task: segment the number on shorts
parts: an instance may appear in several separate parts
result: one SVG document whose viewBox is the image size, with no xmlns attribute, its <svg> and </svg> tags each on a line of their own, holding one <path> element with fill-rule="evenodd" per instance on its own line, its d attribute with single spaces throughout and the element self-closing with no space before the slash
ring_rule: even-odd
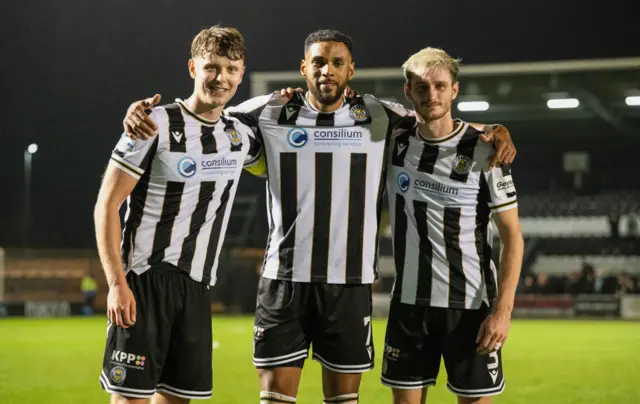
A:
<svg viewBox="0 0 640 404">
<path fill-rule="evenodd" d="M 371 344 L 372 331 L 371 320 L 371 316 L 367 316 L 363 318 L 364 322 L 364 326 L 368 328 L 368 330 L 366 342 L 366 346 L 369 347 Z"/>
</svg>

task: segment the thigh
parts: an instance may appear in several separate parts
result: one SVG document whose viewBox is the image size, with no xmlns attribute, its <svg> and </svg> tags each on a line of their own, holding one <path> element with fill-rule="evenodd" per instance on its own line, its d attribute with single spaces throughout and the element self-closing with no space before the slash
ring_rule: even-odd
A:
<svg viewBox="0 0 640 404">
<path fill-rule="evenodd" d="M 185 275 L 175 274 L 175 286 L 180 289 L 183 298 L 175 316 L 167 355 L 163 372 L 157 387 L 157 391 L 183 398 L 192 399 L 205 399 L 212 396 L 212 319 L 210 290 L 207 285 L 192 280 Z"/>
<path fill-rule="evenodd" d="M 304 361 L 307 357 L 310 344 L 308 332 L 311 317 L 306 313 L 309 285 L 290 281 L 276 280 L 260 277 L 254 323 L 254 349 L 253 362 L 257 369 L 265 369 L 277 367 L 303 367 Z"/>
<path fill-rule="evenodd" d="M 102 388 L 111 393 L 129 397 L 143 398 L 151 397 L 154 393 L 164 365 L 165 356 L 169 346 L 173 309 L 165 296 L 171 293 L 166 283 L 150 270 L 140 275 L 130 272 L 127 276 L 127 281 L 136 301 L 136 324 L 126 329 L 109 324 L 107 334 L 107 340 L 100 381 Z"/>
<path fill-rule="evenodd" d="M 314 284 L 313 304 L 316 312 L 312 337 L 313 351 L 313 358 L 322 364 L 325 369 L 340 373 L 362 373 L 373 368 L 374 364 L 374 350 L 371 320 L 372 306 L 370 285 L 348 285 Z"/>
<path fill-rule="evenodd" d="M 504 389 L 505 383 L 502 368 L 501 350 L 485 355 L 479 355 L 476 351 L 477 347 L 476 340 L 480 326 L 490 311 L 485 304 L 478 310 L 448 309 L 447 320 L 447 334 L 443 339 L 443 354 L 448 375 L 448 382 L 447 387 L 455 394 L 461 397 L 480 397 L 500 394 Z"/>
<path fill-rule="evenodd" d="M 381 380 L 384 385 L 400 390 L 408 390 L 421 389 L 435 384 L 439 370 L 441 357 L 440 341 L 438 335 L 432 335 L 429 329 L 429 322 L 431 313 L 428 307 L 405 304 L 392 300 L 387 325 Z"/>
</svg>

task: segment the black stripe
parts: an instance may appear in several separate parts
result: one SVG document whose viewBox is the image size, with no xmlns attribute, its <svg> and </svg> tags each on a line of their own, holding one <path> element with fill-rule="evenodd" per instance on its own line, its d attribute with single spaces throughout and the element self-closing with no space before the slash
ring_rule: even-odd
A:
<svg viewBox="0 0 640 404">
<path fill-rule="evenodd" d="M 126 155 L 125 152 L 122 151 L 117 149 L 114 149 L 113 151 L 113 155 L 114 154 L 122 158 L 125 158 Z"/>
<path fill-rule="evenodd" d="M 248 153 L 249 161 L 254 159 L 260 155 L 261 144 L 255 137 L 250 135 L 249 137 L 248 135 L 249 143 L 249 148 Z"/>
<path fill-rule="evenodd" d="M 157 136 L 152 146 L 150 147 L 142 161 L 141 166 L 145 171 L 139 180 L 131 194 L 129 205 L 130 213 L 124 227 L 122 254 L 122 258 L 123 264 L 127 267 L 131 264 L 128 260 L 132 245 L 135 244 L 135 238 L 137 231 L 142 219 L 144 207 L 146 203 L 147 198 L 153 159 L 156 153 L 158 142 Z"/>
<path fill-rule="evenodd" d="M 170 245 L 172 232 L 175 220 L 179 213 L 181 200 L 185 185 L 185 182 L 177 182 L 167 181 L 160 221 L 156 225 L 151 256 L 149 259 L 149 264 L 154 264 L 163 261 L 165 254 L 165 249 Z"/>
<path fill-rule="evenodd" d="M 332 181 L 333 153 L 327 152 L 315 152 L 315 190 L 314 211 L 313 234 L 311 257 L 311 280 L 327 283 L 328 269 L 331 206 L 332 196 Z"/>
<path fill-rule="evenodd" d="M 423 149 L 418 167 L 418 172 L 424 172 L 428 174 L 434 174 L 434 169 L 438 158 L 439 150 L 439 146 L 425 143 L 423 145 Z"/>
<path fill-rule="evenodd" d="M 218 257 L 217 255 L 220 239 L 225 237 L 223 236 L 222 231 L 223 222 L 227 214 L 228 204 L 230 197 L 230 190 L 234 183 L 234 180 L 229 180 L 222 193 L 220 200 L 220 204 L 216 210 L 206 254 L 206 259 L 204 265 L 202 282 L 208 284 L 210 283 L 213 275 L 213 270 L 214 264 Z"/>
<path fill-rule="evenodd" d="M 404 167 L 404 163 L 406 155 L 410 145 L 411 132 L 407 131 L 395 137 L 395 144 L 391 159 L 393 166 Z"/>
<path fill-rule="evenodd" d="M 196 248 L 196 241 L 202 227 L 205 223 L 209 204 L 213 198 L 213 194 L 215 190 L 215 181 L 203 181 L 200 186 L 198 201 L 195 210 L 191 217 L 190 222 L 189 233 L 183 242 L 180 256 L 178 262 L 178 267 L 186 272 L 190 272 L 192 263 Z"/>
<path fill-rule="evenodd" d="M 476 249 L 479 259 L 479 267 L 485 283 L 490 304 L 492 305 L 497 296 L 497 282 L 491 270 L 491 265 L 492 249 L 488 239 L 488 228 L 490 220 L 490 209 L 488 205 L 490 201 L 490 193 L 488 184 L 485 177 L 484 173 L 481 173 L 479 180 L 479 190 L 476 207 L 475 232 L 475 243 Z"/>
<path fill-rule="evenodd" d="M 501 169 L 502 175 L 503 177 L 511 175 L 511 165 L 507 164 L 503 164 L 505 165 L 501 165 Z"/>
<path fill-rule="evenodd" d="M 449 263 L 449 308 L 458 308 L 465 309 L 466 283 L 462 263 L 462 252 L 460 246 L 460 226 L 461 208 L 444 207 L 444 230 L 443 234 L 445 243 L 446 256 Z"/>
<path fill-rule="evenodd" d="M 178 104 L 171 104 L 164 107 L 169 117 L 169 130 L 170 152 L 186 152 L 186 143 L 185 122 L 180 108 Z"/>
<path fill-rule="evenodd" d="M 400 194 L 396 194 L 395 203 L 395 212 L 393 244 L 393 253 L 396 270 L 396 278 L 393 290 L 393 295 L 398 298 L 401 298 L 406 249 L 406 244 L 407 224 L 408 220 L 405 211 L 405 198 Z"/>
<path fill-rule="evenodd" d="M 453 161 L 452 171 L 449 177 L 454 180 L 467 183 L 469 173 L 473 161 L 474 153 L 480 132 L 479 132 L 470 126 L 461 138 L 456 147 L 456 156 Z M 456 173 L 456 165 L 458 169 Z"/>
<path fill-rule="evenodd" d="M 304 101 L 302 93 L 294 93 L 294 95 L 290 101 L 285 105 L 281 109 L 280 114 L 278 118 L 278 125 L 291 126 L 295 125 L 301 109 L 304 105 Z"/>
<path fill-rule="evenodd" d="M 321 127 L 330 127 L 335 126 L 335 113 L 333 112 L 328 113 L 324 112 L 318 112 L 318 115 L 316 121 L 316 126 Z"/>
<path fill-rule="evenodd" d="M 210 126 L 202 125 L 201 128 L 201 139 L 200 137 L 202 148 L 202 154 L 213 154 L 218 152 L 216 139 L 214 134 L 215 126 Z"/>
<path fill-rule="evenodd" d="M 432 245 L 428 237 L 427 212 L 427 202 L 413 200 L 414 216 L 416 222 L 419 241 L 418 274 L 416 300 L 429 305 L 431 301 L 432 279 L 432 258 L 433 256 Z"/>
<path fill-rule="evenodd" d="M 271 192 L 270 180 L 269 175 L 269 162 L 265 158 L 266 174 L 267 177 L 266 182 L 266 198 L 267 208 L 269 219 L 269 233 L 267 242 L 262 266 L 261 271 L 261 275 L 264 271 L 269 255 L 269 250 L 274 232 L 275 228 L 274 220 L 273 215 L 273 195 Z"/>
<path fill-rule="evenodd" d="M 347 283 L 362 283 L 363 265 L 363 244 L 366 207 L 366 186 L 367 154 L 363 153 L 351 153 L 349 181 L 349 196 L 348 209 L 347 232 L 346 265 L 346 279 Z"/>
<path fill-rule="evenodd" d="M 298 207 L 297 204 L 298 195 L 297 186 L 297 153 L 280 153 L 280 167 L 281 193 L 280 197 L 282 216 L 283 237 L 279 247 L 279 266 L 277 279 L 290 279 L 292 275 L 295 241 L 295 225 Z"/>
</svg>

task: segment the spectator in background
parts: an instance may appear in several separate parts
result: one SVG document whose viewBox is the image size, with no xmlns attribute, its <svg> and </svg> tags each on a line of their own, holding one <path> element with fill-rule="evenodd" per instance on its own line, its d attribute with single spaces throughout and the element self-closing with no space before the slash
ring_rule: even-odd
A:
<svg viewBox="0 0 640 404">
<path fill-rule="evenodd" d="M 610 230 L 610 234 L 611 238 L 616 240 L 619 239 L 619 233 L 620 215 L 620 211 L 618 206 L 612 206 L 609 215 Z"/>
<path fill-rule="evenodd" d="M 89 316 L 93 315 L 94 309 L 94 304 L 95 298 L 97 294 L 97 283 L 91 272 L 87 271 L 81 282 L 81 290 L 83 294 L 84 298 L 84 303 L 82 312 L 84 316 Z"/>
<path fill-rule="evenodd" d="M 532 275 L 528 275 L 524 277 L 523 282 L 521 286 L 521 293 L 530 294 L 536 293 L 536 281 L 534 276 Z"/>
</svg>

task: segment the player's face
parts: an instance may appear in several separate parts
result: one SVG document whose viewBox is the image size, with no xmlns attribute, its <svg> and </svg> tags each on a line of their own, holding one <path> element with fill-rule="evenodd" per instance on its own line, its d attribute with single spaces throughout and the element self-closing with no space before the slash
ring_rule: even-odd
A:
<svg viewBox="0 0 640 404">
<path fill-rule="evenodd" d="M 345 44 L 340 42 L 320 42 L 312 44 L 305 55 L 305 59 L 302 62 L 300 71 L 306 80 L 307 86 L 312 95 L 323 105 L 334 105 L 342 96 L 345 88 L 354 75 L 354 64 L 352 60 L 352 56 Z"/>
<path fill-rule="evenodd" d="M 205 57 L 200 56 L 189 60 L 189 69 L 191 76 L 194 80 L 194 91 L 200 102 L 213 108 L 225 105 L 235 94 L 244 74 L 244 60 L 231 60 L 225 57 L 216 54 L 212 54 Z"/>
<path fill-rule="evenodd" d="M 428 122 L 440 119 L 450 114 L 452 102 L 457 96 L 459 88 L 459 82 L 453 83 L 451 74 L 446 68 L 436 68 L 421 76 L 413 75 L 410 83 L 405 83 L 405 95 L 408 100 L 412 102 L 416 113 Z"/>
</svg>

